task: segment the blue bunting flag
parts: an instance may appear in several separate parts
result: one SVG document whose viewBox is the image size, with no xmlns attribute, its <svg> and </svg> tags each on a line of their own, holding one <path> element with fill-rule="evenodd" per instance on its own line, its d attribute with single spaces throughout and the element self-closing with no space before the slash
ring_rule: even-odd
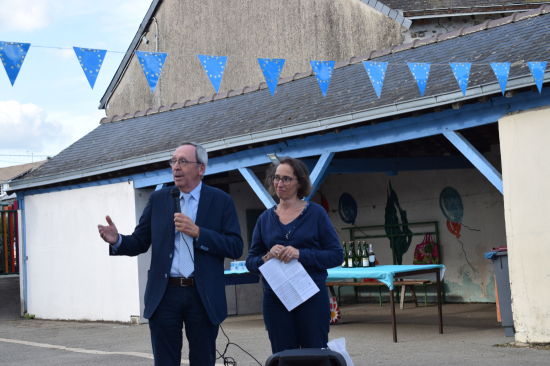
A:
<svg viewBox="0 0 550 366">
<path fill-rule="evenodd" d="M 0 59 L 5 69 L 9 79 L 12 85 L 13 86 L 24 61 L 27 53 L 31 43 L 0 42 Z"/>
<path fill-rule="evenodd" d="M 545 70 L 546 66 L 546 62 L 527 62 L 529 68 L 540 93 L 541 93 Z"/>
<path fill-rule="evenodd" d="M 388 63 L 378 62 L 373 62 L 363 61 L 364 66 L 366 70 L 370 80 L 379 98 L 380 98 L 381 93 L 384 81 L 386 71 Z"/>
<path fill-rule="evenodd" d="M 471 63 L 450 63 L 451 68 L 456 79 L 462 91 L 464 96 L 465 96 L 469 79 L 470 71 L 471 67 Z"/>
<path fill-rule="evenodd" d="M 227 56 L 219 56 L 201 55 L 197 55 L 202 65 L 216 92 L 218 94 L 224 71 L 227 60 Z"/>
<path fill-rule="evenodd" d="M 409 68 L 419 88 L 422 98 L 427 84 L 429 73 L 430 67 L 430 63 L 408 63 Z"/>
<path fill-rule="evenodd" d="M 258 61 L 267 84 L 272 96 L 273 96 L 276 89 L 280 74 L 281 74 L 285 61 L 284 59 L 276 59 L 258 58 Z"/>
<path fill-rule="evenodd" d="M 73 47 L 74 50 L 79 62 L 92 89 L 94 87 L 98 74 L 100 70 L 107 51 L 105 50 L 91 49 L 87 48 Z"/>
<path fill-rule="evenodd" d="M 310 63 L 316 76 L 318 82 L 324 97 L 326 97 L 326 94 L 331 78 L 335 63 L 335 61 L 315 61 L 311 60 Z"/>
<path fill-rule="evenodd" d="M 153 94 L 161 74 L 168 53 L 159 53 L 151 52 L 135 51 L 137 57 L 142 67 L 145 76 L 150 86 L 152 92 Z"/>
<path fill-rule="evenodd" d="M 491 63 L 491 66 L 497 78 L 501 88 L 502 92 L 503 96 L 504 95 L 508 79 L 510 68 L 510 63 Z"/>
</svg>

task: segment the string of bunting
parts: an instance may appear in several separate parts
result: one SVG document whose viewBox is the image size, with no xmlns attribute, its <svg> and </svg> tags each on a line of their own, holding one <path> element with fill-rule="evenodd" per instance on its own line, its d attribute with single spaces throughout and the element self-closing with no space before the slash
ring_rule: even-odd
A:
<svg viewBox="0 0 550 366">
<path fill-rule="evenodd" d="M 0 57 L 12 86 L 15 82 L 30 47 L 31 43 L 0 42 Z M 106 55 L 107 50 L 73 47 L 76 56 L 92 89 L 94 86 Z M 168 55 L 169 54 L 156 52 L 134 51 L 142 69 L 153 94 Z M 211 55 L 197 55 L 202 66 L 216 93 L 218 94 L 228 57 Z M 258 62 L 270 92 L 273 97 L 286 59 L 258 58 Z M 310 63 L 324 98 L 326 96 L 336 61 L 325 61 L 311 60 Z M 387 62 L 362 61 L 365 69 L 378 98 L 380 98 L 388 64 Z M 427 85 L 431 63 L 407 63 L 422 96 Z M 472 63 L 448 63 L 463 94 L 466 94 Z M 511 63 L 489 63 L 492 69 L 504 95 L 509 75 Z M 543 80 L 547 61 L 541 62 L 526 62 L 540 93 L 542 92 Z"/>
</svg>

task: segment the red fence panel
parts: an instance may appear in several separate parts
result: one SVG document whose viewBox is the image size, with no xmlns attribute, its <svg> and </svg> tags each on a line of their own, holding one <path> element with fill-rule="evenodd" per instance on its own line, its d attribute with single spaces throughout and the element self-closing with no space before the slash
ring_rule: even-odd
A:
<svg viewBox="0 0 550 366">
<path fill-rule="evenodd" d="M 19 274 L 19 252 L 18 254 L 19 246 L 17 210 L 17 203 L 2 207 L 0 205 L 0 253 L 0 275 L 13 274 Z"/>
</svg>

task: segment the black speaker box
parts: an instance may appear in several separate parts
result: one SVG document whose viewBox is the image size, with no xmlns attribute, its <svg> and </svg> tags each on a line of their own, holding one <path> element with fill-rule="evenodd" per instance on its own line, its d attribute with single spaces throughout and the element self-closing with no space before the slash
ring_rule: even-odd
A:
<svg viewBox="0 0 550 366">
<path fill-rule="evenodd" d="M 290 350 L 279 352 L 270 356 L 266 362 L 265 366 L 348 366 L 343 356 L 339 353 L 326 349 L 296 349 L 294 350 Z"/>
</svg>

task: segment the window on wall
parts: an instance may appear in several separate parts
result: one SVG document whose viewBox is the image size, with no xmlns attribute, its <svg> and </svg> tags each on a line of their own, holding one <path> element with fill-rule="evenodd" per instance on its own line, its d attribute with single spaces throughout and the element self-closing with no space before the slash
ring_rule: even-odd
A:
<svg viewBox="0 0 550 366">
<path fill-rule="evenodd" d="M 5 193 L 4 188 L 4 184 L 0 184 L 0 196 L 3 196 Z"/>
</svg>

